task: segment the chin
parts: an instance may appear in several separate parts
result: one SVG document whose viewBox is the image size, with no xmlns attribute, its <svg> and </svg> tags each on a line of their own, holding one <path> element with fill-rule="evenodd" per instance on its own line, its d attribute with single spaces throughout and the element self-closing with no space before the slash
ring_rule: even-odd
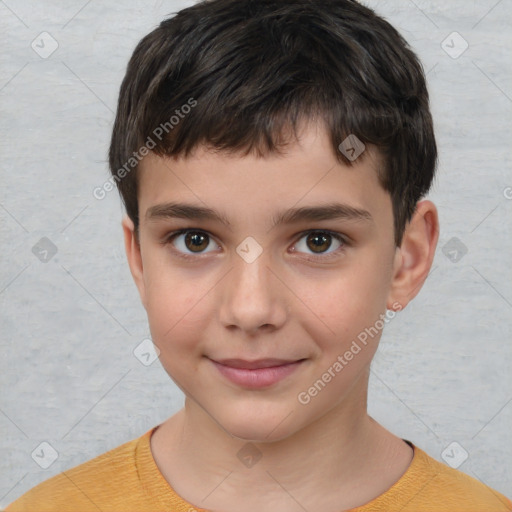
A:
<svg viewBox="0 0 512 512">
<path fill-rule="evenodd" d="M 259 443 L 267 443 L 279 441 L 288 437 L 289 433 L 280 430 L 279 434 L 269 433 L 268 424 L 254 425 L 241 425 L 237 424 L 231 428 L 225 428 L 231 435 L 240 440 L 248 442 Z"/>
<path fill-rule="evenodd" d="M 227 411 L 224 417 L 216 415 L 217 420 L 225 431 L 231 435 L 239 439 L 247 442 L 262 443 L 276 442 L 287 438 L 300 429 L 300 426 L 294 418 L 294 414 L 290 414 L 291 408 L 280 407 L 277 411 L 265 413 L 255 408 L 250 412 L 243 412 L 239 411 L 233 412 Z"/>
</svg>

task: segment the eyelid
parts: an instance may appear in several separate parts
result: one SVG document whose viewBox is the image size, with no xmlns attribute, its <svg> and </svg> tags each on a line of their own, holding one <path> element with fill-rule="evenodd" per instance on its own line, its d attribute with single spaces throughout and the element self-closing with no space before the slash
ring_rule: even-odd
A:
<svg viewBox="0 0 512 512">
<path fill-rule="evenodd" d="M 341 252 L 347 247 L 351 245 L 351 241 L 349 237 L 343 233 L 338 232 L 327 229 L 317 228 L 313 228 L 302 231 L 294 236 L 295 241 L 294 246 L 306 235 L 314 233 L 324 233 L 330 235 L 341 243 L 341 247 L 329 253 L 320 253 L 316 256 L 311 254 L 305 256 L 305 259 L 311 261 L 319 262 L 327 260 L 333 257 L 338 257 L 340 252 Z M 183 234 L 190 232 L 198 232 L 206 235 L 211 239 L 216 241 L 216 237 L 204 229 L 188 227 L 177 230 L 167 234 L 161 239 L 160 243 L 165 246 L 172 243 L 175 238 Z M 208 252 L 196 253 L 197 254 L 183 253 L 174 249 L 174 252 L 180 257 L 187 259 L 195 259 L 209 253 Z M 298 253 L 298 251 L 294 251 L 293 252 Z"/>
<path fill-rule="evenodd" d="M 324 233 L 328 234 L 342 242 L 346 245 L 350 245 L 350 237 L 343 233 L 327 229 L 321 228 L 314 228 L 312 229 L 308 229 L 301 232 L 297 234 L 297 241 L 305 235 L 317 232 L 320 233 Z"/>
</svg>

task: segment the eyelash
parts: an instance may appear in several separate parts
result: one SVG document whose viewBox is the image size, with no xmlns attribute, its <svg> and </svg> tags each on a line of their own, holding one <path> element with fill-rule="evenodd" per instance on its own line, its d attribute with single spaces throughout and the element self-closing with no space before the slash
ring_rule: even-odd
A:
<svg viewBox="0 0 512 512">
<path fill-rule="evenodd" d="M 312 229 L 299 233 L 296 243 L 302 239 L 305 236 L 313 233 L 326 234 L 334 238 L 342 244 L 340 247 L 332 252 L 322 256 L 321 254 L 316 257 L 306 257 L 305 259 L 309 261 L 316 262 L 328 260 L 338 256 L 338 253 L 343 252 L 350 244 L 345 236 L 344 236 L 339 233 L 324 229 Z M 193 228 L 184 228 L 168 234 L 161 242 L 164 246 L 171 244 L 174 239 L 180 235 L 190 232 L 197 232 L 205 235 L 211 239 L 214 238 L 206 231 Z M 188 260 L 197 260 L 198 255 L 200 257 L 202 253 L 197 253 L 197 256 L 180 252 L 181 251 L 175 250 L 174 251 L 178 256 Z"/>
</svg>

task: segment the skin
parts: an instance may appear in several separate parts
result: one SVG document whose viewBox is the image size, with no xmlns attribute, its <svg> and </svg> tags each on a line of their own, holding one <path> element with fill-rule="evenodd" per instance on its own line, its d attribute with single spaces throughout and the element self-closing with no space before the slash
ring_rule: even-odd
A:
<svg viewBox="0 0 512 512">
<path fill-rule="evenodd" d="M 351 345 L 360 333 L 376 323 L 387 310 L 402 310 L 420 289 L 431 267 L 439 232 L 437 210 L 431 201 L 421 200 L 406 229 L 400 249 L 394 246 L 392 200 L 377 179 L 378 158 L 370 146 L 349 168 L 336 161 L 323 125 L 303 124 L 298 140 L 291 140 L 284 154 L 261 157 L 211 151 L 201 145 L 190 157 L 178 159 L 148 155 L 140 165 L 139 199 L 140 239 L 134 237 L 133 224 L 127 216 L 122 223 L 129 266 L 148 316 L 153 341 L 159 349 L 162 366 L 186 395 L 184 408 L 158 427 L 151 440 L 152 454 L 163 476 L 180 496 L 195 506 L 217 512 L 276 510 L 283 512 L 318 510 L 333 512 L 362 505 L 388 490 L 406 471 L 414 455 L 410 447 L 367 415 L 367 395 L 370 364 L 382 332 L 372 337 L 329 383 L 306 404 L 299 403 L 298 394 L 308 390 Z M 307 359 L 294 373 L 271 387 L 256 390 L 240 387 L 225 379 L 209 359 L 238 358 L 249 360 L 272 357 L 290 360 Z M 271 220 L 281 209 L 318 205 L 337 201 L 369 212 L 372 220 L 335 219 L 271 226 Z M 151 206 L 170 201 L 186 202 L 219 210 L 232 224 L 231 229 L 214 220 L 148 219 L 145 214 Z M 166 245 L 160 242 L 171 233 L 185 227 L 208 235 L 200 253 L 181 235 Z M 349 244 L 343 245 L 331 237 L 318 253 L 305 232 L 326 229 L 347 236 Z M 251 264 L 240 257 L 235 248 L 249 235 L 260 244 L 262 252 Z M 236 453 L 249 443 L 261 453 L 261 459 L 250 468 L 243 465 Z"/>
</svg>

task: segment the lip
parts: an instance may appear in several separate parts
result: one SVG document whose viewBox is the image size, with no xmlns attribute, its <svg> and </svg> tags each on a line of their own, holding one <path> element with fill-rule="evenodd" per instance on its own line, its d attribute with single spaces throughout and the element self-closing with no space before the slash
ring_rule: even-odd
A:
<svg viewBox="0 0 512 512">
<path fill-rule="evenodd" d="M 232 382 L 243 387 L 254 388 L 261 388 L 271 386 L 282 380 L 292 374 L 306 359 L 302 359 L 297 361 L 287 361 L 276 359 L 267 359 L 250 362 L 238 359 L 229 359 L 220 361 L 210 360 L 222 375 Z"/>
<path fill-rule="evenodd" d="M 272 358 L 265 359 L 261 359 L 252 361 L 248 361 L 240 359 L 231 359 L 213 360 L 218 363 L 232 368 L 243 369 L 248 369 L 252 370 L 265 368 L 281 366 L 297 362 L 297 360 L 288 360 Z"/>
</svg>

